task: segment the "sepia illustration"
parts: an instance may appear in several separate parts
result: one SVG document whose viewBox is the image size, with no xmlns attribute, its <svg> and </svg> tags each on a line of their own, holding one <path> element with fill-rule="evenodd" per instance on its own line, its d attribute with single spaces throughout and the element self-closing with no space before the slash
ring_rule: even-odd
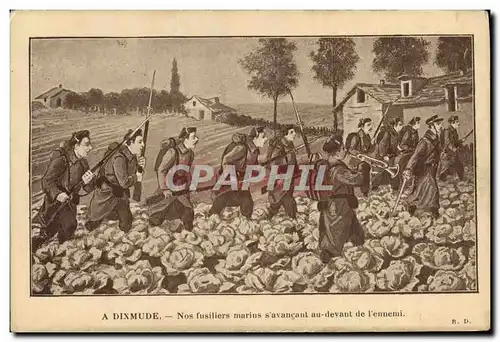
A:
<svg viewBox="0 0 500 342">
<path fill-rule="evenodd" d="M 30 38 L 30 98 L 31 296 L 161 296 L 205 294 L 286 294 L 443 293 L 477 292 L 476 223 L 476 188 L 474 35 L 354 36 L 345 36 L 74 38 Z"/>
</svg>

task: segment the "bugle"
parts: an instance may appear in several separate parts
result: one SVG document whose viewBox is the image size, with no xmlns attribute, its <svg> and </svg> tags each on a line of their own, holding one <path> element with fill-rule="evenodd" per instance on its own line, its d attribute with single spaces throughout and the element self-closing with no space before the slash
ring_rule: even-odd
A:
<svg viewBox="0 0 500 342">
<path fill-rule="evenodd" d="M 357 155 L 349 153 L 350 156 L 363 162 L 369 163 L 372 167 L 376 167 L 382 169 L 390 174 L 391 178 L 396 178 L 399 173 L 400 170 L 399 165 L 391 166 L 386 162 L 366 155 L 361 154 L 357 154 Z"/>
</svg>

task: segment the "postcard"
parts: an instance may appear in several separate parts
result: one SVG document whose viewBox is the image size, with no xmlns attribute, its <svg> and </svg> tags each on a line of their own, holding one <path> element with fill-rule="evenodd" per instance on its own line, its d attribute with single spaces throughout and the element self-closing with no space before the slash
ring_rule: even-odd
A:
<svg viewBox="0 0 500 342">
<path fill-rule="evenodd" d="M 11 16 L 11 330 L 15 332 L 248 332 L 483 331 L 490 330 L 490 60 L 489 13 L 481 11 L 16 11 Z"/>
</svg>

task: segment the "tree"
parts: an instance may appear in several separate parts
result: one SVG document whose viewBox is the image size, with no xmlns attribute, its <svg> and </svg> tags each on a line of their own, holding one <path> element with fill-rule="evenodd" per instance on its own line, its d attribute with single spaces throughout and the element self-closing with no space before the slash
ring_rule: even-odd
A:
<svg viewBox="0 0 500 342">
<path fill-rule="evenodd" d="M 94 109 L 95 108 L 98 112 L 104 101 L 104 94 L 102 90 L 95 88 L 91 88 L 88 92 L 88 102 L 90 106 Z"/>
<path fill-rule="evenodd" d="M 169 92 L 165 90 L 161 90 L 155 98 L 153 102 L 153 107 L 160 112 L 167 112 L 172 110 L 172 106 L 171 99 Z"/>
<path fill-rule="evenodd" d="M 120 96 L 120 94 L 115 92 L 109 92 L 111 93 L 106 93 L 104 96 L 104 103 L 106 108 L 109 108 L 114 110 L 115 115 L 118 109 L 121 113 L 122 111 L 122 104 Z"/>
<path fill-rule="evenodd" d="M 374 41 L 373 46 L 373 52 L 375 56 L 372 63 L 372 69 L 376 72 L 385 76 L 389 82 L 394 82 L 398 76 L 405 74 L 411 76 L 420 76 L 423 72 L 423 65 L 428 62 L 429 56 L 428 48 L 431 43 L 423 38 L 407 37 L 394 37 L 390 38 L 379 38 Z"/>
<path fill-rule="evenodd" d="M 180 92 L 180 77 L 178 72 L 178 68 L 176 59 L 174 58 L 172 62 L 171 76 L 170 87 L 170 93 L 176 93 Z"/>
<path fill-rule="evenodd" d="M 64 99 L 64 104 L 63 102 L 64 107 L 71 109 L 77 109 L 81 108 L 82 104 L 82 96 L 79 94 L 75 92 L 69 92 Z"/>
<path fill-rule="evenodd" d="M 332 108 L 334 120 L 333 127 L 336 132 L 338 126 L 338 119 L 337 114 L 334 110 L 336 106 L 337 94 L 337 90 L 345 85 L 345 83 L 353 78 L 357 69 L 356 65 L 360 59 L 356 51 L 353 39 L 349 38 L 320 38 L 318 41 L 318 50 L 310 52 L 310 57 L 313 62 L 312 69 L 314 73 L 314 78 L 324 86 L 332 89 Z"/>
<path fill-rule="evenodd" d="M 472 41 L 471 37 L 439 37 L 438 42 L 437 51 L 434 63 L 448 73 L 459 71 L 463 71 L 464 72 L 472 68 Z"/>
<path fill-rule="evenodd" d="M 296 49 L 296 45 L 284 38 L 261 38 L 257 49 L 238 61 L 239 63 L 251 77 L 248 83 L 248 88 L 255 91 L 260 94 L 273 100 L 274 105 L 273 122 L 275 127 L 277 127 L 277 102 L 280 97 L 284 96 L 291 90 L 297 86 L 299 74 L 293 56 Z"/>
</svg>

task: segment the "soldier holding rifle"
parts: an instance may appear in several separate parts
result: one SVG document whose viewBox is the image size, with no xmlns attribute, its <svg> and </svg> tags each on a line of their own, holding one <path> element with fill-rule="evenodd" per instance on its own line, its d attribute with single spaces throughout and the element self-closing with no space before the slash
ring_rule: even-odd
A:
<svg viewBox="0 0 500 342">
<path fill-rule="evenodd" d="M 415 150 L 408 163 L 406 169 L 403 173 L 403 177 L 407 180 L 413 175 L 415 176 L 415 185 L 413 190 L 407 198 L 408 211 L 413 215 L 422 212 L 430 213 L 435 219 L 438 215 L 439 206 L 439 190 L 436 178 L 441 146 L 439 137 L 442 129 L 442 123 L 443 119 L 435 115 L 426 120 L 428 128 L 424 136 L 418 143 Z"/>
<path fill-rule="evenodd" d="M 95 230 L 105 218 L 119 220 L 119 228 L 127 233 L 131 228 L 133 218 L 129 207 L 130 189 L 137 182 L 142 180 L 142 173 L 137 169 L 140 167 L 144 170 L 146 160 L 142 157 L 137 158 L 141 153 L 144 146 L 142 131 L 143 130 L 139 129 L 135 131 L 130 130 L 124 138 L 125 144 L 112 143 L 107 150 L 112 151 L 119 145 L 118 149 L 109 159 L 101 169 L 98 181 L 98 186 L 94 193 L 90 202 L 88 214 L 90 219 L 86 224 L 87 230 Z"/>
<path fill-rule="evenodd" d="M 459 152 L 460 148 L 463 148 L 462 142 L 459 138 L 457 129 L 460 125 L 458 116 L 454 115 L 448 119 L 449 127 L 443 130 L 441 137 L 441 142 L 443 149 L 440 159 L 440 163 L 438 171 L 438 176 L 441 181 L 444 181 L 448 175 L 452 175 L 457 174 L 460 180 L 463 180 L 464 176 L 464 166 L 460 157 Z"/>
<path fill-rule="evenodd" d="M 83 188 L 87 193 L 93 190 L 95 184 L 94 175 L 90 169 L 86 158 L 92 147 L 90 140 L 90 134 L 88 130 L 82 130 L 72 134 L 71 138 L 54 151 L 52 155 L 45 173 L 41 180 L 42 188 L 45 195 L 42 206 L 33 221 L 42 225 L 41 236 L 32 242 L 35 249 L 43 242 L 57 234 L 59 242 L 62 243 L 70 239 L 77 227 L 76 212 L 76 207 L 82 195 L 71 191 L 78 183 L 83 182 Z"/>
</svg>

